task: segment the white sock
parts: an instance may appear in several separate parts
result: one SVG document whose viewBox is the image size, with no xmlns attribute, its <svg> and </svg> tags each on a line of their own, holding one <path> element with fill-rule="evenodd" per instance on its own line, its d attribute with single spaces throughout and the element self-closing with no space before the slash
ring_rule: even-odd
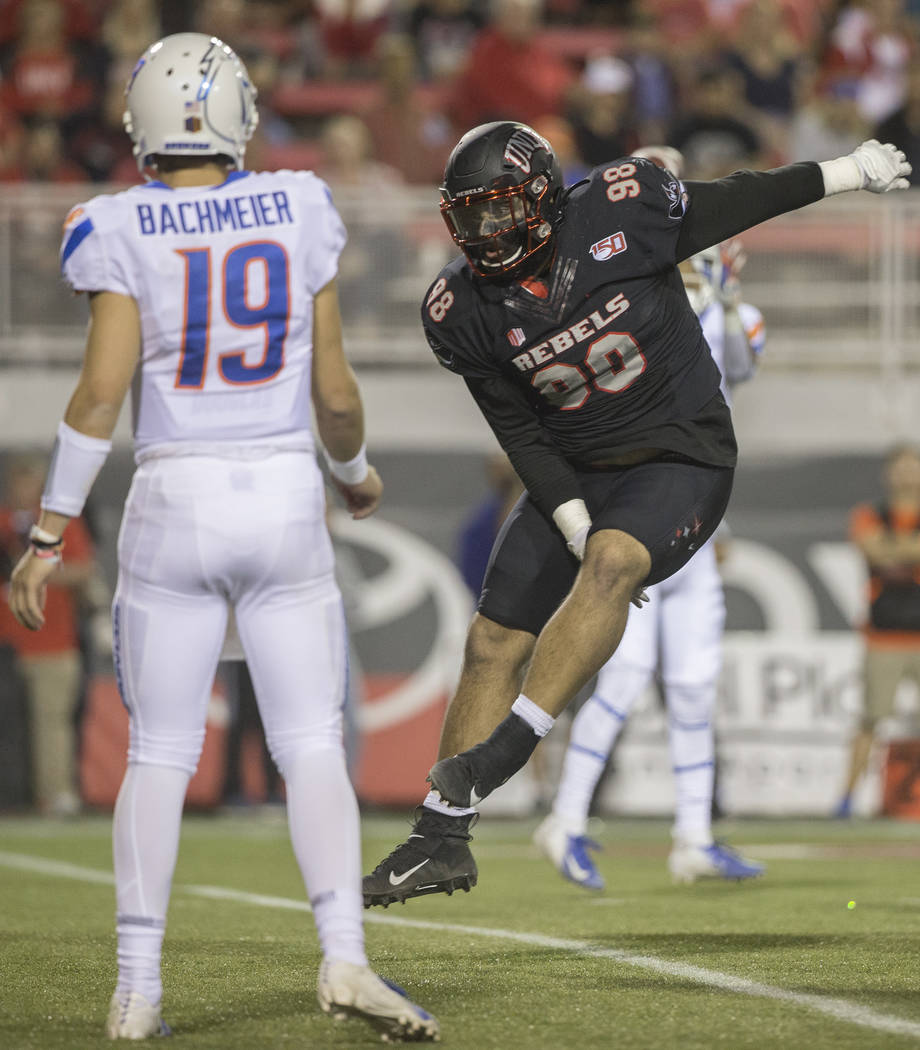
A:
<svg viewBox="0 0 920 1050">
<path fill-rule="evenodd" d="M 555 719 L 523 694 L 520 694 L 511 707 L 511 711 L 527 723 L 538 737 L 545 737 L 552 727 Z"/>
<path fill-rule="evenodd" d="M 128 767 L 118 795 L 113 822 L 113 849 L 116 886 L 119 975 L 117 988 L 120 993 L 138 991 L 156 1006 L 161 998 L 160 965 L 161 950 L 173 874 L 177 857 L 182 810 L 189 777 L 187 772 L 171 767 L 132 763 Z"/>
<path fill-rule="evenodd" d="M 118 978 L 116 991 L 120 996 L 139 991 L 154 1007 L 160 1003 L 162 995 L 161 973 L 160 969 L 162 945 L 166 923 L 148 919 L 151 925 L 147 925 L 135 918 L 127 916 L 119 916 L 117 922 L 117 944 Z"/>
<path fill-rule="evenodd" d="M 444 815 L 455 817 L 459 817 L 473 814 L 477 812 L 475 808 L 467 807 L 454 807 L 442 801 L 440 794 L 430 790 L 421 804 L 426 808 Z"/>
<path fill-rule="evenodd" d="M 591 802 L 598 782 L 604 770 L 616 739 L 626 720 L 631 702 L 623 709 L 596 693 L 581 707 L 574 720 L 553 811 L 571 834 L 584 834 Z M 638 693 L 632 687 L 633 683 L 623 680 L 626 696 L 641 693 L 647 679 L 646 672 L 631 672 L 635 676 Z"/>
<path fill-rule="evenodd" d="M 714 700 L 714 686 L 679 686 L 667 685 L 670 746 L 675 780 L 676 796 L 675 821 L 673 831 L 674 838 L 692 845 L 706 846 L 712 843 L 711 816 L 714 779 L 714 740 L 711 717 Z"/>
<path fill-rule="evenodd" d="M 341 748 L 326 747 L 302 753 L 286 763 L 287 808 L 291 840 L 312 907 L 321 948 L 325 957 L 367 966 L 364 943 L 359 814 L 353 789 L 347 774 L 344 752 Z"/>
</svg>

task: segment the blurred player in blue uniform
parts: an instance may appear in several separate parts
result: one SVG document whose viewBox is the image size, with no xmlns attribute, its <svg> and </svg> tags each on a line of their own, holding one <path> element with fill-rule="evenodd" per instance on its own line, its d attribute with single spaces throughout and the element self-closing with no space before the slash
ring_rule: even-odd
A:
<svg viewBox="0 0 920 1050">
<path fill-rule="evenodd" d="M 562 774 L 552 811 L 535 831 L 535 842 L 566 878 L 589 889 L 602 889 L 605 883 L 589 852 L 599 847 L 585 836 L 590 804 L 614 744 L 636 702 L 658 670 L 665 701 L 676 794 L 676 810 L 669 866 L 675 881 L 689 882 L 706 875 L 740 880 L 761 874 L 764 868 L 712 839 L 711 821 L 715 763 L 713 719 L 720 666 L 726 603 L 716 561 L 721 529 L 683 567 L 665 581 L 648 588 L 649 605 L 630 617 L 616 653 L 600 670 L 594 692 L 578 712 L 572 726 Z M 704 250 L 681 267 L 688 295 L 722 378 L 721 393 L 731 405 L 731 388 L 752 377 L 765 341 L 763 317 L 755 307 L 741 300 L 737 275 L 744 261 L 738 241 Z M 667 147 L 648 147 L 638 152 L 682 176 L 682 154 Z"/>
</svg>

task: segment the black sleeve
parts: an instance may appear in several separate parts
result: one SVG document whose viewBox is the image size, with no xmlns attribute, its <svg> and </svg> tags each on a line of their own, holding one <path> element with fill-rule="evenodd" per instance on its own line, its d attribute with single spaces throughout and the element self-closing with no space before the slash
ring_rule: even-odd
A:
<svg viewBox="0 0 920 1050">
<path fill-rule="evenodd" d="M 680 262 L 703 250 L 773 217 L 818 201 L 824 197 L 824 181 L 819 165 L 814 162 L 802 162 L 767 171 L 739 171 L 725 178 L 709 182 L 685 182 L 689 201 L 677 241 L 676 261 Z"/>
<path fill-rule="evenodd" d="M 558 506 L 570 500 L 583 498 L 575 472 L 545 431 L 523 393 L 511 381 L 500 375 L 487 378 L 464 377 L 466 385 L 537 507 L 549 517 Z"/>
</svg>

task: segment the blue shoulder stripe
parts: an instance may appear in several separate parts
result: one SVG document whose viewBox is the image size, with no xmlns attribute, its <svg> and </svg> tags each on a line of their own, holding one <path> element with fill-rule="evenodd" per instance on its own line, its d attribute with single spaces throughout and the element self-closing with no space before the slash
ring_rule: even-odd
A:
<svg viewBox="0 0 920 1050">
<path fill-rule="evenodd" d="M 76 226 L 71 231 L 64 245 L 61 255 L 61 267 L 63 268 L 70 257 L 83 241 L 94 229 L 93 224 L 90 218 L 86 218 Z"/>
</svg>

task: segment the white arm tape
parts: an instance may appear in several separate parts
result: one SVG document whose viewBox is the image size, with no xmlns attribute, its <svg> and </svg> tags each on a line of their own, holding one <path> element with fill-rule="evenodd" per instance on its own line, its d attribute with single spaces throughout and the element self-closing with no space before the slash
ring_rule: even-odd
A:
<svg viewBox="0 0 920 1050">
<path fill-rule="evenodd" d="M 344 484 L 349 485 L 359 484 L 367 478 L 368 472 L 368 464 L 366 452 L 366 444 L 363 443 L 356 456 L 347 461 L 338 461 L 332 458 L 324 448 L 324 453 L 331 475 Z"/>
<path fill-rule="evenodd" d="M 819 163 L 824 182 L 824 193 L 825 197 L 848 191 L 860 190 L 864 184 L 864 175 L 858 164 L 852 155 L 842 157 Z"/>
<path fill-rule="evenodd" d="M 95 480 L 112 447 L 112 441 L 90 436 L 75 430 L 62 421 L 58 429 L 41 503 L 42 509 L 71 517 L 78 517 L 82 512 L 86 499 Z"/>
<path fill-rule="evenodd" d="M 553 521 L 557 527 L 563 534 L 567 541 L 571 543 L 582 529 L 589 528 L 591 524 L 591 518 L 583 499 L 573 499 L 556 507 L 552 514 Z"/>
</svg>

